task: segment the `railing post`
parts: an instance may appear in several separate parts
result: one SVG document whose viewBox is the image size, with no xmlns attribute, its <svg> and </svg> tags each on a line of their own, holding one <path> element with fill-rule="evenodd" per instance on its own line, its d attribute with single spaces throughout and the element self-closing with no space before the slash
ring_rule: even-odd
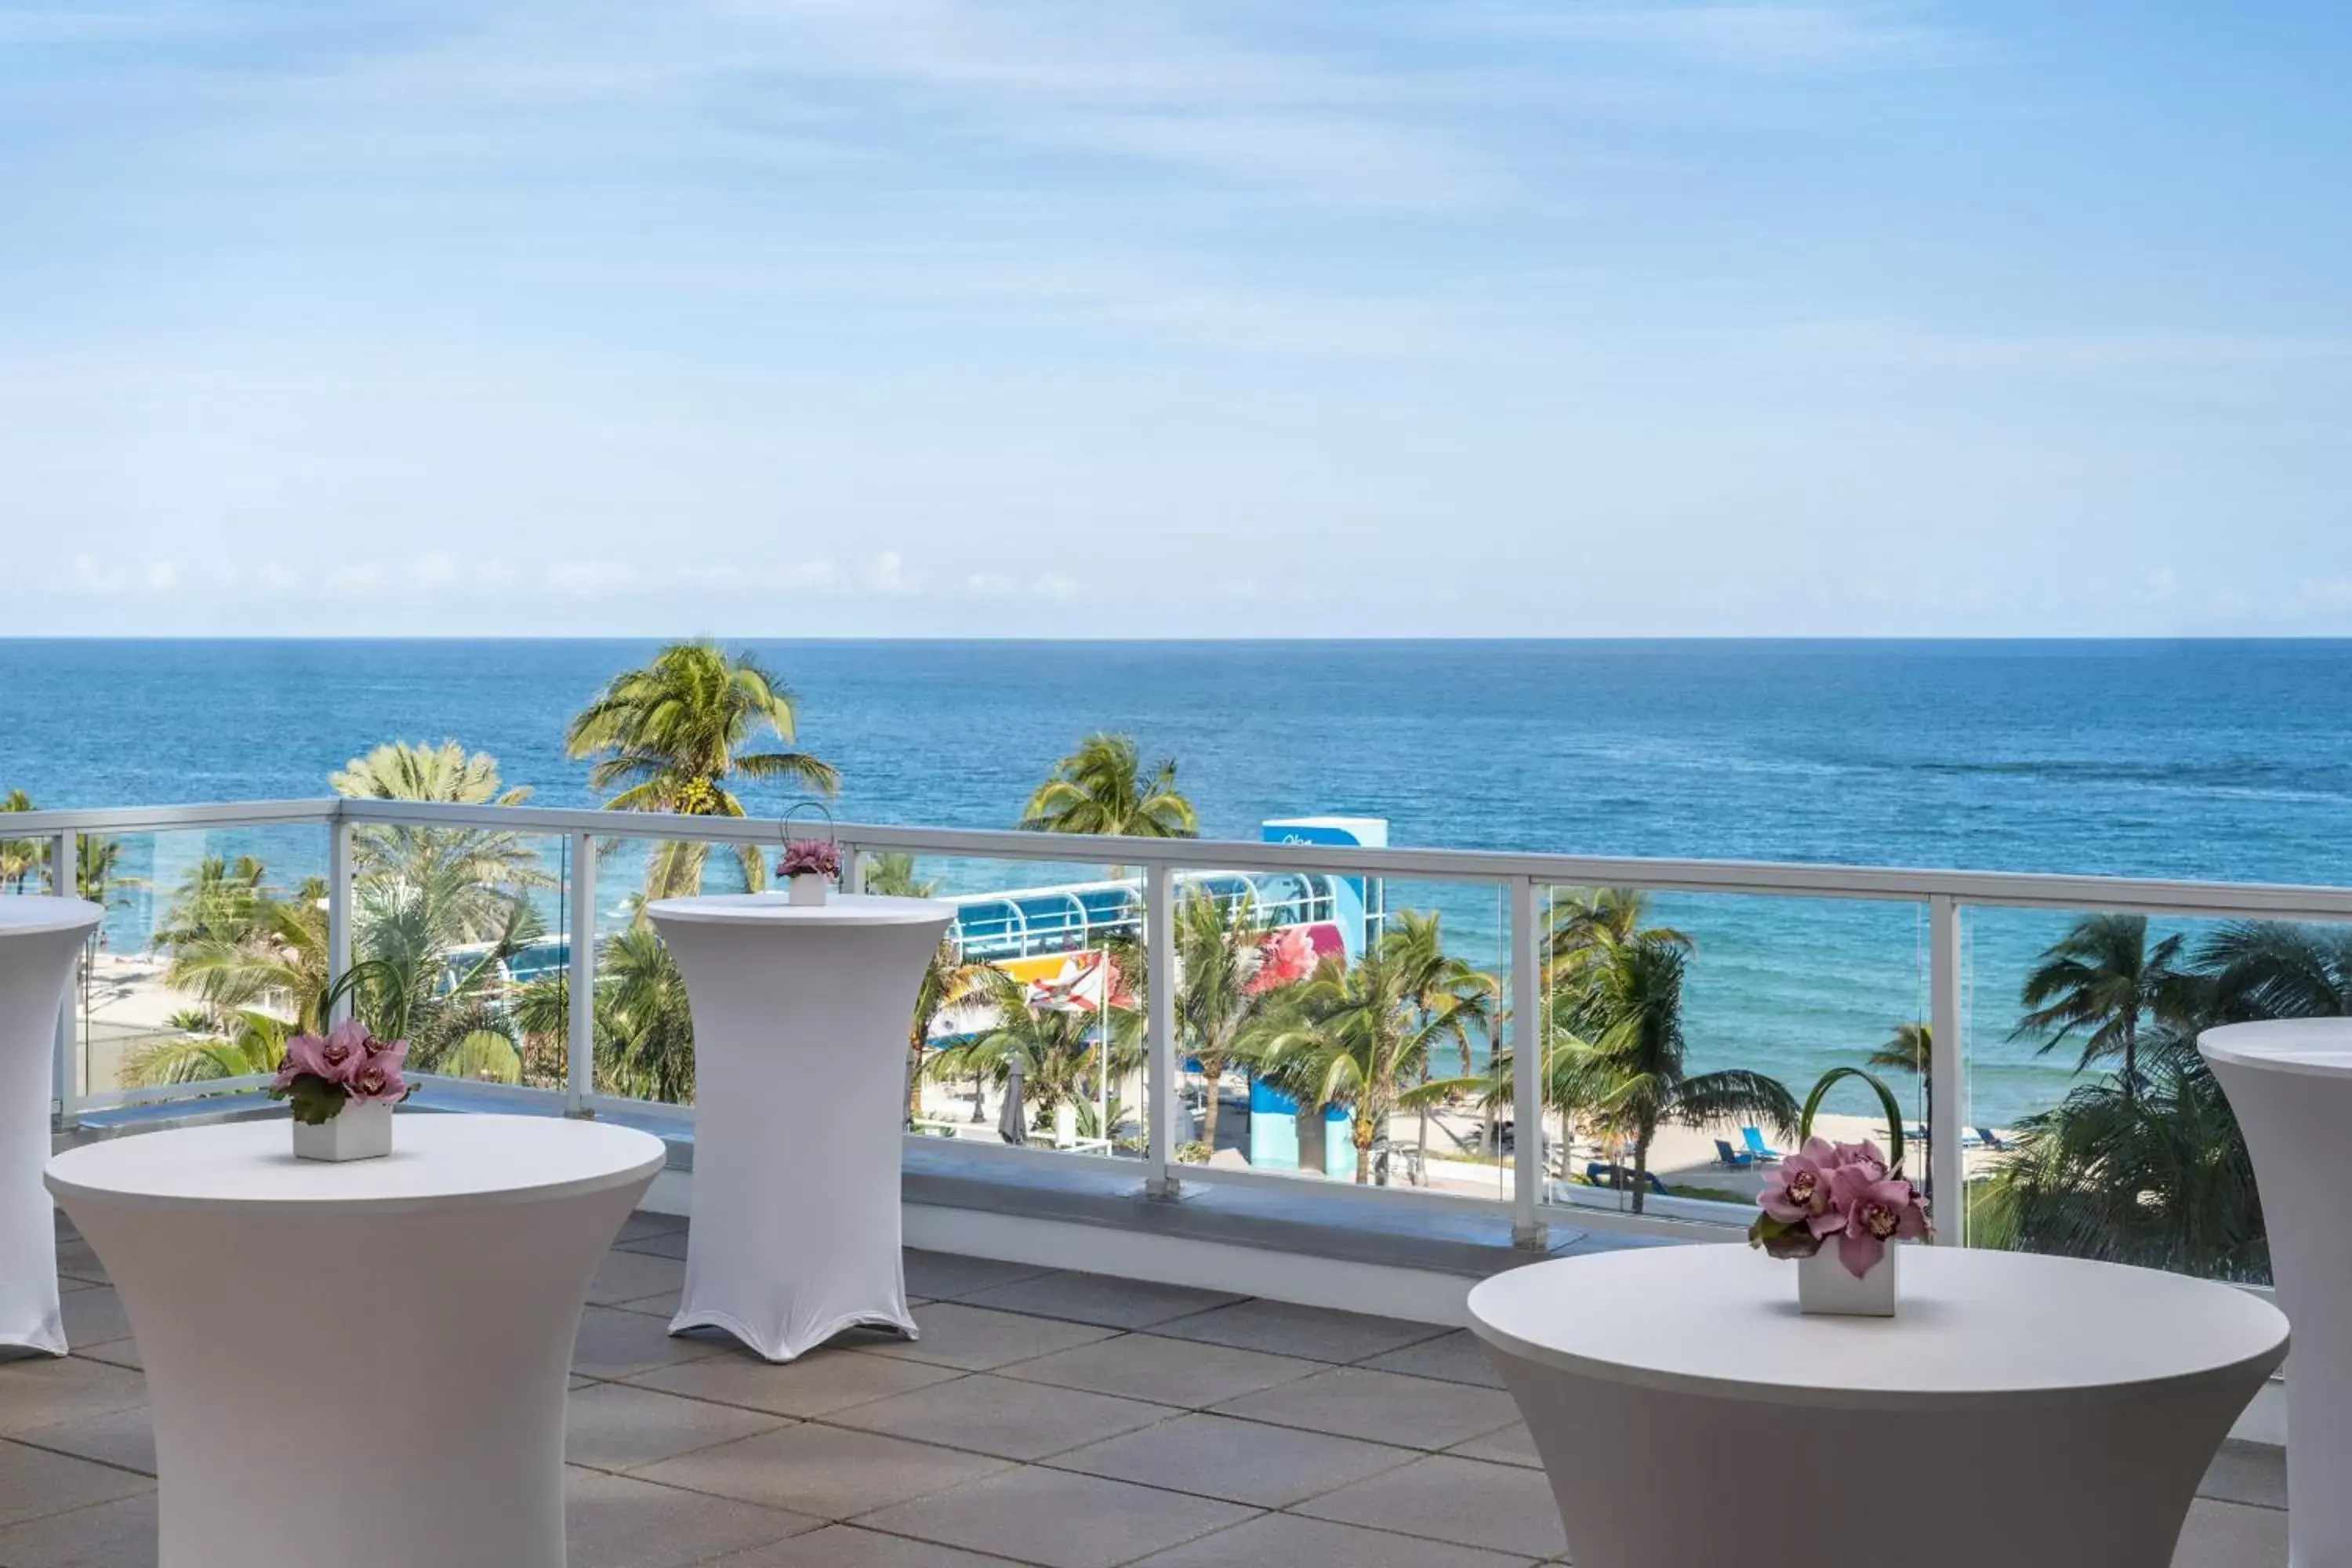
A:
<svg viewBox="0 0 2352 1568">
<path fill-rule="evenodd" d="M 863 894 L 866 889 L 866 879 L 870 868 L 872 857 L 871 852 L 861 846 L 851 844 L 841 847 L 845 852 L 844 859 L 843 890 L 855 894 Z"/>
<path fill-rule="evenodd" d="M 1518 877 L 1510 880 L 1508 931 L 1512 998 L 1509 1038 L 1512 1046 L 1514 1127 L 1513 1245 L 1539 1251 L 1547 1244 L 1547 1230 L 1539 1216 L 1548 1173 L 1544 1149 L 1546 1121 L 1543 1090 L 1543 1045 L 1540 944 L 1541 932 L 1537 912 L 1537 883 L 1531 877 Z"/>
<path fill-rule="evenodd" d="M 596 847 L 593 835 L 583 830 L 570 835 L 570 929 L 567 984 L 567 1114 L 579 1118 L 592 1114 L 586 1102 L 593 1091 L 593 1006 L 596 980 Z"/>
<path fill-rule="evenodd" d="M 53 1082 L 58 1129 L 70 1130 L 79 1126 L 79 1089 L 78 1083 L 75 1017 L 79 1002 L 88 994 L 84 984 L 71 986 L 59 1009 L 54 1048 Z M 78 896 L 78 834 L 68 831 L 56 834 L 48 847 L 51 892 L 59 898 Z M 92 958 L 87 946 L 75 978 L 80 980 Z"/>
<path fill-rule="evenodd" d="M 1145 1195 L 1168 1199 L 1179 1195 L 1181 1187 L 1174 1159 L 1181 1101 L 1178 1090 L 1174 1034 L 1176 969 L 1174 952 L 1173 869 L 1164 863 L 1149 867 L 1144 917 L 1146 927 L 1146 981 L 1150 1015 L 1145 1093 L 1148 1110 Z"/>
<path fill-rule="evenodd" d="M 1968 1123 L 1968 1069 L 1962 1008 L 1962 931 L 1959 905 L 1952 895 L 1939 894 L 1931 897 L 1929 945 L 1932 1045 L 1930 1056 L 1930 1179 L 1934 1188 L 1936 1240 L 1958 1247 L 1966 1243 L 1967 1189 L 1962 1130 Z"/>
<path fill-rule="evenodd" d="M 352 964 L 354 876 L 353 858 L 353 825 L 339 813 L 329 823 L 330 841 L 328 884 L 328 971 L 330 985 L 340 986 Z M 327 1023 L 333 1025 L 351 1017 L 353 1003 L 347 989 L 339 994 Z"/>
</svg>

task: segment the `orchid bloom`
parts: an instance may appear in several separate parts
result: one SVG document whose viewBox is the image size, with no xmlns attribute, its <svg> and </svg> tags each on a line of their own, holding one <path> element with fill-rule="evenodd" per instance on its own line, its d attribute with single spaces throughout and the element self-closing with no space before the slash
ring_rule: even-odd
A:
<svg viewBox="0 0 2352 1568">
<path fill-rule="evenodd" d="M 386 1042 L 376 1038 L 356 1019 L 341 1022 L 325 1036 L 299 1035 L 289 1041 L 272 1086 L 272 1093 L 283 1095 L 298 1077 L 310 1076 L 349 1090 L 371 1068 L 383 1070 L 395 1084 L 409 1046 L 406 1040 Z"/>
<path fill-rule="evenodd" d="M 407 1095 L 409 1088 L 400 1069 L 400 1057 L 387 1051 L 366 1058 L 344 1085 L 347 1096 L 353 1103 L 397 1102 Z M 404 1055 L 406 1042 L 401 1042 Z"/>
<path fill-rule="evenodd" d="M 289 1041 L 270 1092 L 281 1095 L 289 1089 L 296 1078 L 305 1074 L 332 1080 L 332 1074 L 320 1053 L 325 1042 L 318 1037 L 304 1034 L 297 1036 Z"/>
<path fill-rule="evenodd" d="M 339 1023 L 317 1047 L 317 1058 L 328 1069 L 319 1075 L 334 1082 L 343 1082 L 368 1055 L 369 1033 L 365 1026 L 354 1018 Z"/>
<path fill-rule="evenodd" d="M 810 874 L 836 879 L 841 874 L 842 864 L 837 846 L 826 839 L 799 839 L 787 841 L 778 863 L 778 873 L 787 877 Z"/>
<path fill-rule="evenodd" d="M 1927 1233 L 1927 1220 L 1916 1190 L 1906 1179 L 1886 1177 L 1865 1162 L 1841 1167 L 1832 1178 L 1832 1204 L 1843 1218 L 1839 1253 L 1842 1263 L 1858 1279 L 1883 1259 L 1886 1247 L 1894 1240 L 1918 1237 Z"/>
<path fill-rule="evenodd" d="M 1815 1137 L 1768 1174 L 1759 1202 L 1767 1214 L 1789 1226 L 1803 1225 L 1815 1238 L 1826 1236 L 1842 1227 L 1843 1218 L 1831 1213 L 1832 1176 L 1838 1167 L 1835 1150 L 1827 1141 Z"/>
<path fill-rule="evenodd" d="M 1871 1170 L 1873 1180 L 1885 1180 L 1890 1169 L 1885 1153 L 1874 1141 L 1866 1140 L 1857 1143 L 1840 1143 L 1833 1145 L 1836 1156 L 1832 1165 L 1837 1168 L 1854 1167 Z"/>
</svg>

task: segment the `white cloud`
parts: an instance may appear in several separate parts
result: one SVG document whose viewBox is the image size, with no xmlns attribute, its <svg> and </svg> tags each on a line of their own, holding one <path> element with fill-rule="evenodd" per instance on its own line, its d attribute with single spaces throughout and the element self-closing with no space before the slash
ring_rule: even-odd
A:
<svg viewBox="0 0 2352 1568">
<path fill-rule="evenodd" d="M 1366 51 L 1359 60 L 1279 45 L 1263 16 L 1182 0 L 1124 0 L 1115 6 L 1050 0 L 685 0 L 655 12 L 626 6 L 530 3 L 450 12 L 393 48 L 354 47 L 272 82 L 241 71 L 236 87 L 248 98 L 257 87 L 349 133 L 352 158 L 543 156 L 616 114 L 643 117 L 647 126 L 608 145 L 614 160 L 636 157 L 655 124 L 662 145 L 749 158 L 837 156 L 869 163 L 918 135 L 971 149 L 1080 153 L 1353 206 L 1449 205 L 1501 189 L 1496 145 L 1465 133 L 1448 112 L 1490 101 L 1496 84 L 1429 68 L 1404 51 Z M 398 123 L 397 136 L 366 135 L 370 117 Z M 291 140 L 286 153 L 313 157 L 317 142 Z"/>
<path fill-rule="evenodd" d="M 967 574 L 956 586 L 956 596 L 965 600 L 987 602 L 1027 601 L 1066 603 L 1082 598 L 1082 584 L 1072 576 L 1052 571 L 1041 573 L 1024 581 L 1002 570 L 985 569 Z"/>
<path fill-rule="evenodd" d="M 72 560 L 73 586 L 78 593 L 112 598 L 130 596 L 161 596 L 178 592 L 184 581 L 184 573 L 176 562 L 160 558 L 110 559 L 82 552 Z"/>
<path fill-rule="evenodd" d="M 2352 363 L 2352 338 L 2325 334 L 2049 331 L 2023 333 L 1898 321 L 1852 321 L 1754 329 L 1751 334 L 1788 351 L 1819 358 L 1922 368 L 2042 372 L 2137 370 L 2208 371 Z"/>
<path fill-rule="evenodd" d="M 749 601 L 797 593 L 839 591 L 845 576 L 832 562 L 819 559 L 793 563 L 682 565 L 624 560 L 562 560 L 528 564 L 496 557 L 458 557 L 436 551 L 415 557 L 327 560 L 207 561 L 189 569 L 172 560 L 79 553 L 71 562 L 76 591 L 108 597 L 171 595 L 188 590 L 222 594 L 256 593 L 268 600 L 292 595 L 342 602 L 623 600 L 685 595 Z M 905 591 L 868 579 L 867 587 L 876 594 Z"/>
<path fill-rule="evenodd" d="M 191 589 L 224 594 L 258 590 L 268 596 L 352 604 L 488 601 L 516 605 L 568 600 L 604 603 L 687 598 L 716 604 L 762 605 L 801 594 L 883 599 L 923 595 L 924 585 L 909 576 L 899 551 L 884 551 L 853 577 L 827 560 L 745 564 L 680 564 L 607 559 L 550 562 L 529 567 L 498 557 L 461 558 L 439 551 L 415 557 L 338 560 L 318 563 L 206 563 L 192 572 L 172 561 L 78 554 L 71 563 L 75 587 L 79 593 L 107 597 L 163 596 Z M 1075 577 L 1049 570 L 1024 579 L 993 569 L 980 569 L 956 579 L 950 596 L 967 599 L 1022 599 L 1057 603 L 1078 598 L 1082 587 Z"/>
<path fill-rule="evenodd" d="M 1969 48 L 1957 34 L 1937 21 L 1929 5 L 1900 0 L 1862 0 L 1858 3 L 1578 5 L 1472 11 L 1515 33 L 1567 43 L 1643 50 L 1696 65 L 1757 72 L 1832 72 L 1950 63 L 1968 57 Z"/>
</svg>

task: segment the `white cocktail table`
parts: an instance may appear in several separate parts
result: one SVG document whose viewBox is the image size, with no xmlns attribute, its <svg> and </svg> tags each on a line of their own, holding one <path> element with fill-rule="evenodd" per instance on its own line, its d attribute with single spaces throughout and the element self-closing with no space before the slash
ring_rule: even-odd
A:
<svg viewBox="0 0 2352 1568">
<path fill-rule="evenodd" d="M 65 1354 L 68 1348 L 60 1320 L 53 1205 L 40 1183 L 51 1145 L 49 1121 L 59 1017 L 73 979 L 76 959 L 105 913 L 100 905 L 81 900 L 38 896 L 0 897 L 0 1343 Z"/>
<path fill-rule="evenodd" d="M 2244 1291 L 2185 1278 L 2074 1259 L 1948 1247 L 1906 1247 L 1899 1316 L 1889 1321 L 1799 1314 L 1794 1265 L 1733 1245 L 1652 1247 L 1532 1265 L 1485 1280 L 1469 1295 L 1470 1314 L 1524 1415 L 1555 1492 L 1577 1568 L 1815 1568 L 1826 1562 L 1950 1568 L 2167 1568 L 2195 1488 L 2234 1418 L 2285 1354 L 2288 1325 L 2277 1310 Z"/>
<path fill-rule="evenodd" d="M 2342 1205 L 2352 1162 L 2352 1020 L 2315 1019 L 2250 1023 L 2204 1030 L 2198 1043 L 2243 1131 L 2257 1176 L 2277 1299 L 2294 1326 L 2294 1357 L 2287 1384 L 2290 1561 L 2298 1568 L 2352 1562 L 2352 1486 L 2347 1486 L 2347 1466 L 2352 1464 L 2352 1233 Z"/>
<path fill-rule="evenodd" d="M 901 1253 L 900 1170 L 909 1032 L 922 974 L 953 914 L 951 905 L 928 900 L 837 895 L 823 907 L 793 906 L 782 894 L 744 894 L 659 900 L 646 911 L 677 960 L 689 995 L 696 1045 L 696 1121 L 691 1214 L 683 1295 L 671 1331 L 717 1325 L 771 1361 L 789 1361 L 853 1325 L 884 1325 L 915 1334 L 905 1295 Z"/>
<path fill-rule="evenodd" d="M 374 1568 L 476 1563 L 509 1568 L 563 1568 L 563 1423 L 572 1351 L 587 1283 L 615 1233 L 665 1162 L 659 1140 L 625 1128 L 548 1118 L 401 1113 L 391 1157 L 334 1164 L 294 1160 L 287 1121 L 271 1120 L 120 1137 L 59 1153 L 48 1165 L 47 1184 L 103 1262 L 126 1307 L 144 1363 L 156 1438 L 163 1568 Z"/>
</svg>

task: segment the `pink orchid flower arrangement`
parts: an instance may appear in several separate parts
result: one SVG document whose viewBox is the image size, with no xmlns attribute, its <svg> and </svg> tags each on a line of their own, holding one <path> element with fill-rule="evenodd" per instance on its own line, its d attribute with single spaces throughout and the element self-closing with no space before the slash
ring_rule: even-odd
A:
<svg viewBox="0 0 2352 1568">
<path fill-rule="evenodd" d="M 813 875 L 837 881 L 843 869 L 838 847 L 829 839 L 787 839 L 777 865 L 777 873 L 786 878 Z"/>
<path fill-rule="evenodd" d="M 1902 1173 L 1904 1138 L 1898 1107 L 1884 1083 L 1860 1069 L 1841 1068 L 1824 1076 L 1805 1103 L 1800 1128 L 1803 1146 L 1768 1175 L 1759 1200 L 1761 1212 L 1748 1232 L 1749 1241 L 1777 1258 L 1808 1258 L 1834 1237 L 1841 1264 L 1858 1279 L 1883 1260 L 1889 1244 L 1930 1236 L 1932 1226 L 1919 1192 Z M 1861 1079 L 1875 1089 L 1887 1114 L 1893 1148 L 1891 1159 L 1874 1141 L 1841 1144 L 1811 1134 L 1820 1100 L 1830 1087 L 1846 1076 Z"/>
<path fill-rule="evenodd" d="M 401 1071 L 410 1045 L 406 1040 L 384 1041 L 375 1037 L 364 1025 L 354 1019 L 339 1024 L 324 1036 L 301 1035 L 289 1041 L 268 1094 L 289 1101 L 296 1121 L 315 1126 L 339 1116 L 345 1103 L 398 1103 L 414 1091 Z"/>
</svg>

